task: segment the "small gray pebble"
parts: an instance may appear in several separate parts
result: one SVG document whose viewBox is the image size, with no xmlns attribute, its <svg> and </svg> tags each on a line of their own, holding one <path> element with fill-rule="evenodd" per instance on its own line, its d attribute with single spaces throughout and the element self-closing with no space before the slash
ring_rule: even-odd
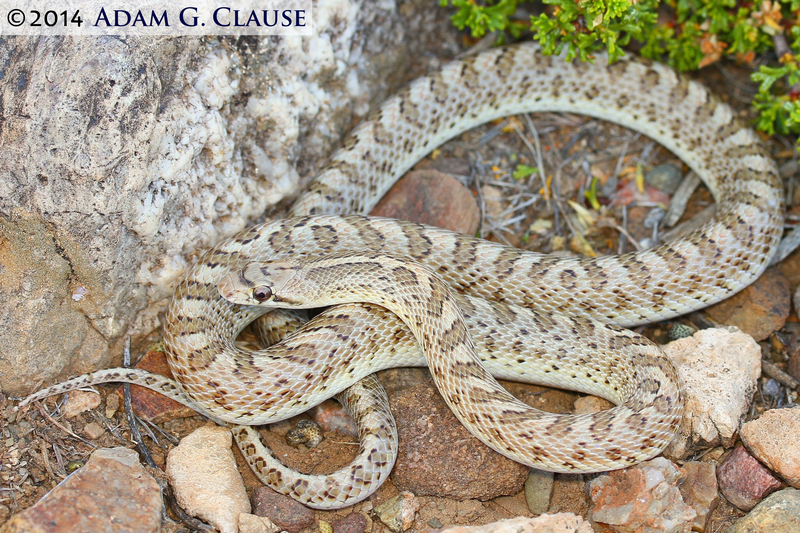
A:
<svg viewBox="0 0 800 533">
<path fill-rule="evenodd" d="M 667 163 L 655 167 L 646 173 L 645 177 L 645 181 L 660 190 L 668 194 L 674 194 L 683 179 L 683 172 L 673 164 Z"/>
<path fill-rule="evenodd" d="M 441 521 L 434 517 L 428 520 L 427 523 L 430 527 L 437 529 L 439 529 L 443 527 L 443 525 Z"/>
<path fill-rule="evenodd" d="M 767 398 L 772 399 L 776 398 L 780 395 L 781 391 L 781 385 L 777 380 L 770 378 L 762 387 L 762 394 Z"/>
</svg>

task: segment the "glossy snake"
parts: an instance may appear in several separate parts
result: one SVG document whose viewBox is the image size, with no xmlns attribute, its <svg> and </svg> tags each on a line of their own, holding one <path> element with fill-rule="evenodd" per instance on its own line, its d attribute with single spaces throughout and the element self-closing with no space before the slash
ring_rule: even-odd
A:
<svg viewBox="0 0 800 533">
<path fill-rule="evenodd" d="M 413 82 L 385 103 L 350 134 L 290 213 L 294 218 L 266 222 L 225 241 L 203 255 L 176 290 L 163 332 L 177 383 L 134 370 L 111 369 L 75 379 L 33 395 L 27 401 L 92 383 L 129 380 L 176 398 L 221 422 L 256 425 L 288 418 L 337 393 L 378 369 L 426 364 L 414 337 L 397 317 L 376 306 L 354 304 L 327 309 L 285 342 L 258 352 L 239 351 L 232 341 L 245 325 L 267 311 L 260 307 L 239 307 L 221 298 L 216 286 L 225 275 L 242 271 L 250 261 L 315 260 L 342 253 L 399 258 L 438 276 L 458 292 L 451 297 L 464 316 L 478 353 L 494 376 L 579 390 L 607 398 L 619 405 L 609 411 L 581 416 L 533 414 L 536 426 L 516 403 L 501 404 L 499 425 L 508 436 L 485 438 L 492 429 L 469 428 L 500 452 L 537 468 L 568 472 L 610 470 L 656 456 L 668 443 L 681 416 L 680 394 L 673 368 L 650 341 L 620 328 L 673 317 L 724 299 L 754 281 L 765 269 L 781 236 L 783 216 L 782 190 L 775 165 L 756 135 L 701 86 L 660 65 L 627 58 L 608 67 L 601 56 L 593 64 L 567 63 L 561 58 L 544 56 L 535 43 L 493 50 L 448 64 L 441 71 Z M 716 218 L 687 236 L 653 249 L 617 257 L 553 258 L 410 223 L 338 214 L 367 214 L 392 183 L 431 149 L 473 126 L 511 113 L 565 111 L 606 119 L 640 131 L 667 147 L 700 175 L 718 202 Z M 300 476 L 261 457 L 265 452 L 250 428 L 234 428 L 234 435 L 250 463 L 265 482 L 313 507 L 328 508 L 353 504 L 375 490 L 391 468 L 393 449 L 382 445 L 391 433 L 391 419 L 383 418 L 361 426 L 367 440 L 358 462 L 333 476 Z M 442 392 L 451 403 L 461 395 L 478 402 L 493 396 L 465 378 Z M 490 411 L 464 410 L 458 415 L 468 426 L 494 417 Z M 354 395 L 354 402 L 370 405 L 373 381 Z M 432 368 L 439 382 L 455 379 L 452 366 Z"/>
</svg>

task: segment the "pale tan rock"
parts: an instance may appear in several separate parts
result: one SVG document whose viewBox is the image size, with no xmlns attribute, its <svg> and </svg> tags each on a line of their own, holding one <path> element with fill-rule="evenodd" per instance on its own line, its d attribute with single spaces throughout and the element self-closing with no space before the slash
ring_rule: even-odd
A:
<svg viewBox="0 0 800 533">
<path fill-rule="evenodd" d="M 280 531 L 280 528 L 273 523 L 266 517 L 262 517 L 247 513 L 241 513 L 239 516 L 239 529 L 238 533 L 276 533 Z"/>
<path fill-rule="evenodd" d="M 99 406 L 101 402 L 100 396 L 97 392 L 89 391 L 76 390 L 70 392 L 62 410 L 63 416 L 69 419 L 89 410 L 93 409 Z"/>
<path fill-rule="evenodd" d="M 594 533 L 590 523 L 579 516 L 569 513 L 561 513 L 549 515 L 545 514 L 535 518 L 520 517 L 507 520 L 503 520 L 480 526 L 452 526 L 442 529 L 439 533 Z"/>
<path fill-rule="evenodd" d="M 215 426 L 206 426 L 198 429 L 183 439 L 180 444 L 169 452 L 167 459 L 166 473 L 179 503 L 186 512 L 208 522 L 219 529 L 221 533 L 237 533 L 240 513 L 250 513 L 251 507 L 231 449 L 232 435 L 227 428 Z"/>
<path fill-rule="evenodd" d="M 679 429 L 679 433 L 665 451 L 665 456 L 680 459 L 690 452 L 694 445 L 713 446 L 720 444 L 731 446 L 739 429 L 742 420 L 749 408 L 760 372 L 761 350 L 752 337 L 733 328 L 717 328 L 698 331 L 693 336 L 671 342 L 664 347 L 665 354 L 675 363 L 684 388 L 685 415 Z"/>
<path fill-rule="evenodd" d="M 793 488 L 786 488 L 769 496 L 744 517 L 738 520 L 726 533 L 797 533 L 800 529 L 800 491 Z"/>
<path fill-rule="evenodd" d="M 800 407 L 795 407 L 788 409 L 773 409 L 766 412 L 758 419 L 747 423 L 741 428 L 741 438 L 748 449 L 757 458 L 795 488 L 800 488 Z"/>
</svg>

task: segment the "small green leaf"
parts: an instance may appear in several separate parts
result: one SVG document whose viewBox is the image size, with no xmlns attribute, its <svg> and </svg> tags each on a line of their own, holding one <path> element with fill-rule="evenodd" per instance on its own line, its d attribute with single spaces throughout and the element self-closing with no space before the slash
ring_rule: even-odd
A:
<svg viewBox="0 0 800 533">
<path fill-rule="evenodd" d="M 533 167 L 523 164 L 518 164 L 512 175 L 513 179 L 518 180 L 522 180 L 540 171 L 537 167 Z"/>
</svg>

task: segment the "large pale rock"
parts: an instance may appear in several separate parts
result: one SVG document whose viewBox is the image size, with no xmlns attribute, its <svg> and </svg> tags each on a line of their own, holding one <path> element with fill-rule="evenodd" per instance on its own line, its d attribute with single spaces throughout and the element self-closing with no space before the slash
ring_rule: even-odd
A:
<svg viewBox="0 0 800 533">
<path fill-rule="evenodd" d="M 794 407 L 789 409 L 773 409 L 766 412 L 758 419 L 747 423 L 742 427 L 741 438 L 753 455 L 779 475 L 787 482 L 795 488 L 800 488 L 800 407 Z"/>
<path fill-rule="evenodd" d="M 684 387 L 685 414 L 678 434 L 665 451 L 666 456 L 681 459 L 696 445 L 713 446 L 721 444 L 731 446 L 752 399 L 760 372 L 761 350 L 753 338 L 732 327 L 702 330 L 689 337 L 674 341 L 664 347 L 665 354 L 675 363 Z"/>
<path fill-rule="evenodd" d="M 169 452 L 167 459 L 166 472 L 178 502 L 187 513 L 205 520 L 223 533 L 237 533 L 240 513 L 250 513 L 251 507 L 231 449 L 232 437 L 230 429 L 214 426 L 204 426 L 182 439 L 180 444 Z"/>
<path fill-rule="evenodd" d="M 437 66 L 439 56 L 454 56 L 456 39 L 447 11 L 420 0 L 405 3 L 320 0 L 315 5 L 312 37 L 273 37 L 261 39 L 129 38 L 44 39 L 7 37 L 0 46 L 0 107 L 4 120 L 0 135 L 0 345 L 0 389 L 13 396 L 27 394 L 42 384 L 118 362 L 122 339 L 131 334 L 135 344 L 160 325 L 158 317 L 175 285 L 198 252 L 258 220 L 267 208 L 293 195 L 325 160 L 340 138 L 375 104 L 416 73 L 409 66 L 420 69 Z"/>
</svg>

